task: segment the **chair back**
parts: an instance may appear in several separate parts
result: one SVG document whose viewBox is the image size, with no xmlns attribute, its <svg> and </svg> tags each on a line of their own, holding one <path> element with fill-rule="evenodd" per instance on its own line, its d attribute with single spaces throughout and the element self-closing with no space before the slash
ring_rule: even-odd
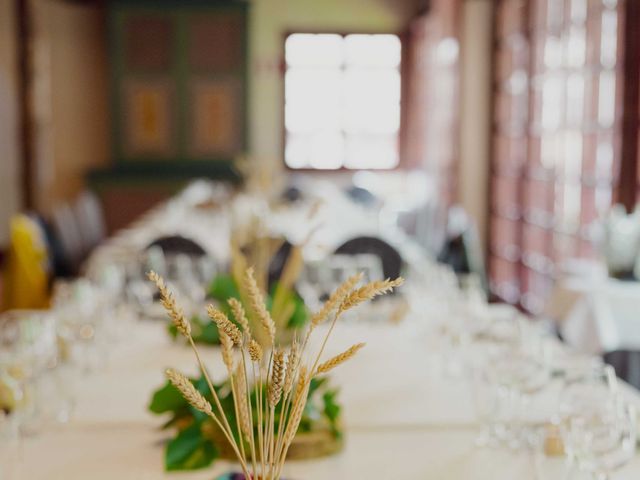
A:
<svg viewBox="0 0 640 480">
<path fill-rule="evenodd" d="M 53 224 L 54 230 L 61 243 L 63 252 L 68 264 L 71 266 L 72 270 L 77 270 L 85 252 L 78 222 L 73 210 L 68 204 L 64 203 L 54 208 L 53 215 Z"/>
<path fill-rule="evenodd" d="M 640 350 L 615 350 L 604 354 L 603 358 L 606 363 L 614 368 L 617 376 L 638 389 L 640 389 Z"/>
<path fill-rule="evenodd" d="M 84 191 L 78 198 L 74 206 L 75 216 L 76 216 L 80 239 L 82 244 L 82 248 L 83 256 L 92 251 L 97 245 L 103 241 L 106 235 L 106 230 L 103 211 L 99 200 L 95 194 L 89 191 Z"/>
<path fill-rule="evenodd" d="M 207 253 L 203 247 L 193 240 L 179 235 L 171 235 L 157 238 L 146 247 L 147 250 L 155 246 L 161 248 L 164 255 L 167 256 L 178 255 L 183 254 L 189 256 L 198 257 L 205 256 Z"/>
<path fill-rule="evenodd" d="M 357 255 L 362 254 L 371 254 L 377 256 L 382 264 L 383 274 L 385 278 L 396 278 L 400 275 L 403 264 L 403 259 L 399 252 L 389 244 L 380 238 L 365 236 L 361 236 L 349 240 L 336 249 L 335 254 Z"/>
</svg>

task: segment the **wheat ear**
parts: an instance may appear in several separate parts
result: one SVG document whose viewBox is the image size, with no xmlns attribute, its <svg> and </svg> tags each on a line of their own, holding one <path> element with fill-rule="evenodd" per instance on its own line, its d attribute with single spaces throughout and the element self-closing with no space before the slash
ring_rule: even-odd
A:
<svg viewBox="0 0 640 480">
<path fill-rule="evenodd" d="M 272 365 L 270 382 L 268 388 L 269 423 L 268 424 L 267 438 L 269 466 L 273 470 L 274 460 L 275 432 L 275 408 L 282 396 L 283 389 L 287 366 L 285 353 L 281 350 L 277 350 L 273 355 L 273 360 Z"/>
<path fill-rule="evenodd" d="M 175 327 L 183 336 L 188 337 L 191 333 L 191 327 L 182 310 L 177 304 L 172 292 L 167 287 L 163 278 L 154 271 L 150 271 L 148 274 L 148 279 L 155 283 L 160 293 L 162 305 L 169 315 Z"/>
<path fill-rule="evenodd" d="M 342 303 L 345 298 L 362 279 L 362 273 L 358 273 L 350 277 L 345 281 L 333 292 L 320 310 L 312 316 L 311 323 L 314 327 L 324 322 L 337 306 Z"/>
<path fill-rule="evenodd" d="M 287 367 L 286 357 L 284 351 L 279 350 L 274 353 L 272 369 L 268 395 L 270 407 L 274 407 L 279 402 L 282 395 Z"/>
<path fill-rule="evenodd" d="M 327 332 L 310 371 L 314 372 L 317 366 L 331 334 L 336 324 L 338 319 L 343 312 L 358 305 L 359 304 L 376 296 L 390 292 L 394 288 L 402 284 L 404 280 L 401 276 L 393 280 L 372 281 L 364 286 L 354 290 L 345 297 L 340 304 L 335 314 L 330 327 Z"/>
<path fill-rule="evenodd" d="M 252 362 L 261 363 L 263 356 L 263 350 L 259 343 L 255 339 L 251 339 L 247 348 Z"/>
<path fill-rule="evenodd" d="M 238 299 L 234 298 L 230 298 L 226 301 L 230 307 L 234 317 L 241 326 L 244 333 L 250 335 L 250 329 L 249 322 L 243 307 L 241 303 Z"/>
<path fill-rule="evenodd" d="M 212 321 L 216 323 L 220 332 L 224 332 L 232 341 L 235 345 L 242 346 L 242 334 L 236 325 L 228 319 L 228 317 L 222 312 L 216 309 L 211 305 L 207 305 L 207 312 Z"/>
<path fill-rule="evenodd" d="M 273 320 L 266 308 L 262 294 L 256 282 L 254 275 L 254 269 L 251 267 L 246 270 L 244 278 L 245 288 L 249 297 L 252 308 L 270 339 L 271 345 L 275 345 L 275 325 Z"/>
<path fill-rule="evenodd" d="M 359 343 L 352 346 L 348 349 L 341 353 L 333 357 L 327 361 L 319 365 L 315 373 L 317 375 L 326 373 L 330 371 L 339 365 L 347 361 L 353 357 L 359 350 L 365 346 L 365 343 Z"/>
<path fill-rule="evenodd" d="M 181 373 L 173 369 L 167 369 L 165 373 L 170 383 L 178 389 L 184 398 L 192 407 L 212 417 L 213 413 L 212 406 L 198 390 L 194 386 L 188 378 Z"/>
<path fill-rule="evenodd" d="M 245 436 L 249 439 L 252 431 L 251 422 L 248 405 L 248 392 L 246 387 L 247 385 L 246 377 L 244 369 L 240 363 L 236 369 L 236 377 L 237 391 L 239 394 L 239 413 L 241 429 Z"/>
<path fill-rule="evenodd" d="M 341 303 L 337 311 L 341 313 L 377 296 L 385 294 L 404 283 L 404 279 L 399 277 L 394 280 L 387 279 L 385 280 L 371 282 L 353 291 L 347 295 Z"/>
</svg>

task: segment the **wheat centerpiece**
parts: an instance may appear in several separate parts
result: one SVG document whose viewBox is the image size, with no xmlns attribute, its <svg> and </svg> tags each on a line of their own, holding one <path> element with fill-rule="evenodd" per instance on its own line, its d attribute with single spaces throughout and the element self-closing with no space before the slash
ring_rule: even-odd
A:
<svg viewBox="0 0 640 480">
<path fill-rule="evenodd" d="M 178 332 L 185 337 L 193 351 L 208 390 L 205 396 L 188 377 L 173 369 L 166 370 L 167 378 L 193 409 L 208 417 L 225 438 L 239 463 L 245 480 L 279 480 L 286 458 L 301 423 L 312 382 L 352 358 L 365 344 L 358 343 L 332 358 L 324 359 L 324 353 L 328 342 L 342 314 L 362 303 L 390 291 L 404 282 L 402 278 L 376 281 L 360 286 L 362 275 L 354 275 L 337 288 L 318 312 L 313 315 L 305 331 L 285 348 L 277 342 L 277 327 L 265 304 L 263 295 L 257 284 L 252 268 L 247 268 L 242 277 L 242 289 L 246 293 L 250 312 L 246 312 L 241 302 L 230 298 L 229 305 L 239 325 L 231 321 L 225 313 L 210 305 L 208 309 L 209 318 L 216 324 L 220 334 L 222 358 L 228 374 L 231 392 L 230 401 L 223 403 L 220 397 L 220 389 L 215 387 L 196 344 L 191 337 L 191 326 L 161 277 L 151 271 L 149 277 L 159 289 L 162 303 Z M 309 340 L 323 322 L 330 322 L 316 350 Z M 259 322 L 252 327 L 247 319 L 250 313 Z M 267 342 L 260 343 L 256 339 L 257 331 Z"/>
</svg>

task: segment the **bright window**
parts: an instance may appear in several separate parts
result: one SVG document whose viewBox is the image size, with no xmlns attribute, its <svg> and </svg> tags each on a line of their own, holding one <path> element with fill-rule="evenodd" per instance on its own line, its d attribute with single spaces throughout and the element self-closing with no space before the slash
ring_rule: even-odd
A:
<svg viewBox="0 0 640 480">
<path fill-rule="evenodd" d="M 292 169 L 391 169 L 399 164 L 398 139 L 400 120 L 400 69 L 401 45 L 398 36 L 387 34 L 352 34 L 348 35 L 328 34 L 292 34 L 287 37 L 285 45 L 286 68 L 285 81 L 285 163 Z"/>
</svg>

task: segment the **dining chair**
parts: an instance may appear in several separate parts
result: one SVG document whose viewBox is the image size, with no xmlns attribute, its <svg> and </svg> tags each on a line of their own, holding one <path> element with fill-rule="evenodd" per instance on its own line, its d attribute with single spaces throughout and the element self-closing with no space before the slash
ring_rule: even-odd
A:
<svg viewBox="0 0 640 480">
<path fill-rule="evenodd" d="M 155 239 L 146 247 L 146 251 L 155 246 L 161 248 L 165 256 L 184 254 L 190 256 L 198 257 L 206 255 L 205 249 L 195 241 L 180 235 L 170 235 L 168 236 L 163 236 Z"/>
<path fill-rule="evenodd" d="M 614 368 L 617 376 L 636 388 L 640 390 L 640 350 L 616 350 L 605 353 L 603 356 L 603 360 Z"/>
<path fill-rule="evenodd" d="M 360 236 L 351 239 L 339 246 L 335 251 L 336 254 L 352 255 L 369 254 L 375 255 L 379 258 L 382 265 L 383 274 L 385 278 L 396 278 L 400 276 L 403 265 L 403 258 L 396 248 L 380 238 L 369 236 Z"/>
<path fill-rule="evenodd" d="M 106 235 L 106 230 L 103 210 L 100 202 L 96 195 L 89 191 L 84 191 L 77 199 L 73 207 L 82 244 L 81 248 L 83 257 L 89 253 L 99 244 L 103 241 Z"/>
<path fill-rule="evenodd" d="M 54 208 L 52 217 L 54 230 L 61 243 L 65 259 L 73 271 L 77 271 L 84 254 L 84 250 L 82 238 L 76 216 L 71 206 L 66 202 Z"/>
</svg>

